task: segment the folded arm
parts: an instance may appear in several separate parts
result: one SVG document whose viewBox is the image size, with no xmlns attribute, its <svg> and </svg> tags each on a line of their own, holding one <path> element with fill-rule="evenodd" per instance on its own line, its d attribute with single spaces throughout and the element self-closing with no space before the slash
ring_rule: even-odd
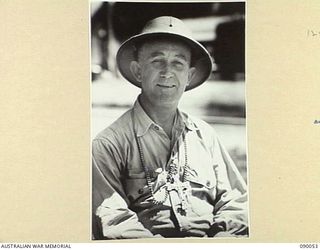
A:
<svg viewBox="0 0 320 250">
<path fill-rule="evenodd" d="M 246 185 L 240 173 L 226 150 L 217 139 L 214 148 L 215 156 L 217 163 L 214 167 L 215 174 L 217 179 L 216 200 L 214 212 L 214 223 L 211 232 L 212 236 L 219 237 L 224 237 L 238 235 L 248 235 L 248 216 L 247 211 L 248 207 L 247 200 L 247 190 Z"/>
<path fill-rule="evenodd" d="M 152 233 L 143 226 L 139 221 L 136 213 L 128 208 L 128 202 L 121 181 L 121 173 L 122 161 L 117 147 L 110 141 L 102 139 L 94 139 L 92 148 L 93 154 L 92 158 L 93 194 L 92 207 L 94 216 L 98 217 L 98 221 L 100 228 L 102 228 L 103 237 L 108 239 L 133 238 L 143 238 L 154 237 Z"/>
</svg>

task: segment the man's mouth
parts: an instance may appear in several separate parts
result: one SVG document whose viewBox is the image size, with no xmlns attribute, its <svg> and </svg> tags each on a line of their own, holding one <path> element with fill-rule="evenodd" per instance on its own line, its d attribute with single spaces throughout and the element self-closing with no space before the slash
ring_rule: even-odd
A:
<svg viewBox="0 0 320 250">
<path fill-rule="evenodd" d="M 167 85 L 157 84 L 158 87 L 165 88 L 173 88 L 176 86 L 174 85 Z"/>
</svg>

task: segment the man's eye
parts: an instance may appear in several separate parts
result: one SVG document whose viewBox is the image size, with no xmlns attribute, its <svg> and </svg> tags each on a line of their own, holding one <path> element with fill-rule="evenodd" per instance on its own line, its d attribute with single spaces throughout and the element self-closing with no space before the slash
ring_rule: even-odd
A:
<svg viewBox="0 0 320 250">
<path fill-rule="evenodd" d="M 184 63 L 183 63 L 179 61 L 175 61 L 174 63 L 173 61 L 173 64 L 175 67 L 182 68 L 184 67 Z"/>
<path fill-rule="evenodd" d="M 155 64 L 161 64 L 163 62 L 160 60 L 153 60 L 152 63 Z"/>
<path fill-rule="evenodd" d="M 176 65 L 182 65 L 184 64 L 178 61 L 177 61 L 173 63 Z"/>
</svg>

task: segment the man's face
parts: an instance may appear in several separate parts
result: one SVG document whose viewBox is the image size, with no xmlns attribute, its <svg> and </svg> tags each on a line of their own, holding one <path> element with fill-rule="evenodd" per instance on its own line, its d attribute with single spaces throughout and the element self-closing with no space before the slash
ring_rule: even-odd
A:
<svg viewBox="0 0 320 250">
<path fill-rule="evenodd" d="M 186 87 L 192 79 L 195 69 L 190 67 L 191 57 L 191 52 L 189 48 L 181 42 L 175 41 L 165 41 L 155 41 L 148 43 L 146 43 L 140 48 L 138 56 L 138 61 L 136 64 L 136 76 L 141 83 L 142 93 L 142 98 L 148 100 L 148 102 L 156 106 L 171 107 L 169 106 L 177 105 Z"/>
</svg>

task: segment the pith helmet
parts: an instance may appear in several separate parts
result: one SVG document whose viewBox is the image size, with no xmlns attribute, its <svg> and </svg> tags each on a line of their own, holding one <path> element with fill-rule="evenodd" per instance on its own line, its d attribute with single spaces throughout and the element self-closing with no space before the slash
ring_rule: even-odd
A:
<svg viewBox="0 0 320 250">
<path fill-rule="evenodd" d="M 183 42 L 191 48 L 192 60 L 192 66 L 196 68 L 196 72 L 190 83 L 186 88 L 186 91 L 194 88 L 200 85 L 209 78 L 212 68 L 212 63 L 210 55 L 206 49 L 198 42 L 193 38 L 190 30 L 180 19 L 169 16 L 161 16 L 150 21 L 146 24 L 141 33 L 130 38 L 121 45 L 117 53 L 117 62 L 120 73 L 130 82 L 140 88 L 140 84 L 131 73 L 130 66 L 131 62 L 136 59 L 136 49 L 140 43 L 151 37 L 158 38 L 163 38 L 167 37 L 172 39 L 173 38 Z"/>
</svg>

